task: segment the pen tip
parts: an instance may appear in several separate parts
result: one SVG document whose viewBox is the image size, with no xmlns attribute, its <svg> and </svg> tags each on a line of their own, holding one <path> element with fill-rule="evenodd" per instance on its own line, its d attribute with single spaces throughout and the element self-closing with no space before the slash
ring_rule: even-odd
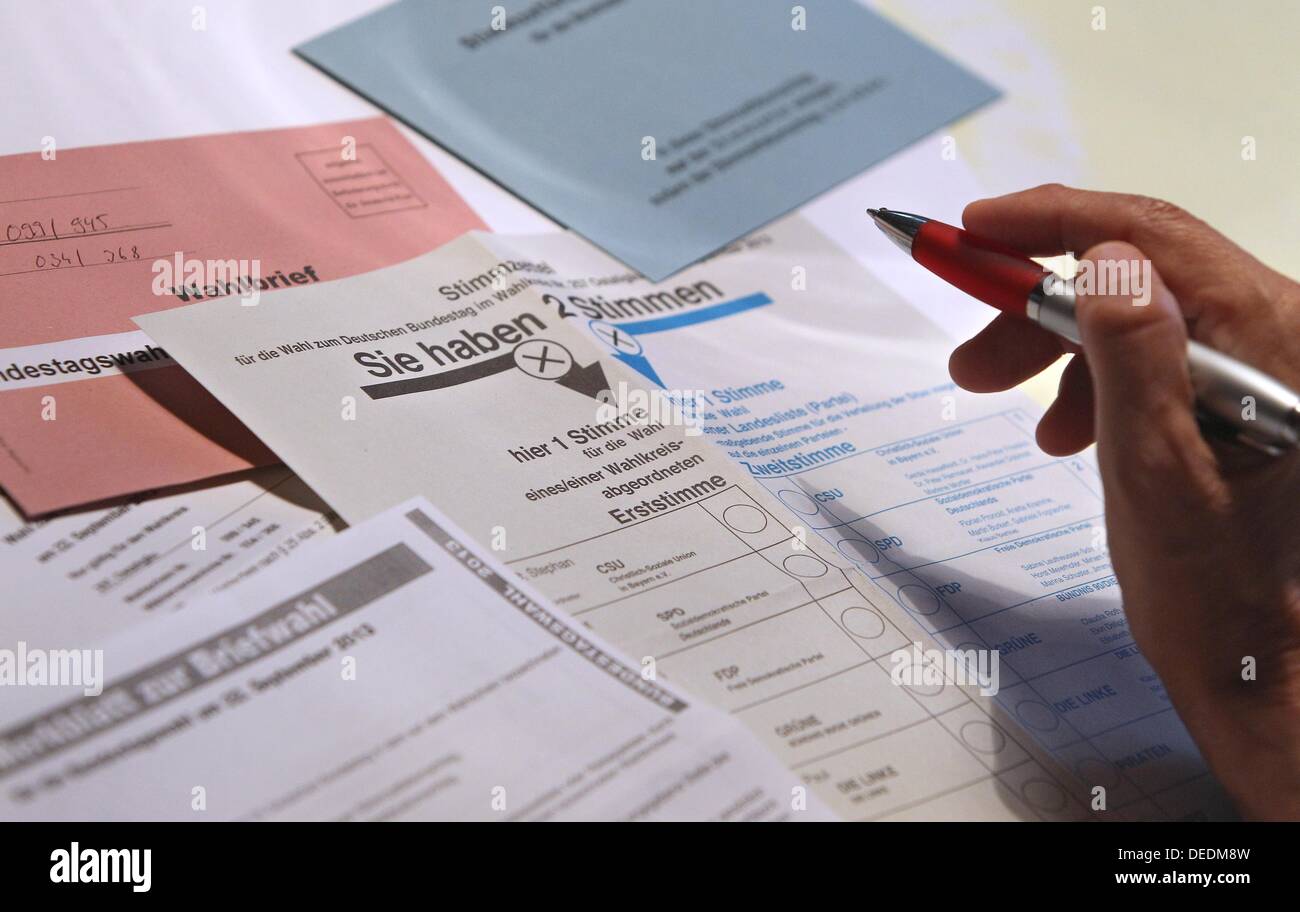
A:
<svg viewBox="0 0 1300 912">
<path fill-rule="evenodd" d="M 873 208 L 868 208 L 867 211 L 870 216 L 874 219 L 879 217 L 881 210 Z"/>
</svg>

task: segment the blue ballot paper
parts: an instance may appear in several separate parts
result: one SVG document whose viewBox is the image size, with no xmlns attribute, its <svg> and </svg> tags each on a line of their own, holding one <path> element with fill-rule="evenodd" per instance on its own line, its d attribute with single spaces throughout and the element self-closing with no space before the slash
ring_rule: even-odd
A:
<svg viewBox="0 0 1300 912">
<path fill-rule="evenodd" d="M 852 0 L 637 0 L 441 0 L 429 3 L 404 0 L 298 46 L 296 52 L 647 277 L 660 280 L 810 199 L 909 143 L 997 96 L 997 90 Z"/>
</svg>

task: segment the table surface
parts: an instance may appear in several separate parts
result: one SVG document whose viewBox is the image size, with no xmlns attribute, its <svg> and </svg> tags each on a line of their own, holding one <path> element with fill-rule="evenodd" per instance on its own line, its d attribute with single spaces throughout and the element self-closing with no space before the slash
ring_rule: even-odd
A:
<svg viewBox="0 0 1300 912">
<path fill-rule="evenodd" d="M 990 195 L 1057 180 L 1090 189 L 1138 193 L 1168 199 L 1207 221 L 1271 267 L 1300 279 L 1300 64 L 1293 37 L 1300 32 L 1300 4 L 1292 0 L 1106 0 L 1097 3 L 1050 0 L 881 0 L 875 8 L 1007 90 L 1008 99 L 951 129 L 961 155 Z M 1050 402 L 1062 364 L 1025 387 L 1039 402 Z M 1243 142 L 1253 137 L 1255 158 L 1243 157 Z M 1104 8 L 1104 29 L 1095 17 Z"/>
</svg>

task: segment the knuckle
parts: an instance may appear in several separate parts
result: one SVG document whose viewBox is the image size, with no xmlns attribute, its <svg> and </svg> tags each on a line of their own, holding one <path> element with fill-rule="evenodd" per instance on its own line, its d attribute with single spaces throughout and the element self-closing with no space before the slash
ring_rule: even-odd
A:
<svg viewBox="0 0 1300 912">
<path fill-rule="evenodd" d="M 1088 199 L 1096 195 L 1095 191 L 1089 191 L 1069 186 L 1059 182 L 1050 182 L 1038 186 L 1033 192 L 1042 196 L 1051 207 L 1061 212 L 1072 212 L 1086 206 Z"/>
<path fill-rule="evenodd" d="M 1133 446 L 1127 480 L 1130 490 L 1137 489 L 1145 493 L 1154 491 L 1164 495 L 1171 489 L 1170 480 L 1176 477 L 1177 460 L 1166 443 L 1155 435 L 1149 435 Z"/>
<path fill-rule="evenodd" d="M 1134 503 L 1144 503 L 1153 511 L 1166 512 L 1184 519 L 1196 517 L 1217 523 L 1230 521 L 1234 512 L 1231 494 L 1214 468 L 1215 464 L 1207 446 L 1187 420 L 1188 405 L 1171 399 L 1151 408 L 1139 430 L 1126 440 L 1106 441 L 1113 449 L 1112 470 L 1127 499 Z"/>
<path fill-rule="evenodd" d="M 1135 215 L 1144 222 L 1162 225 L 1181 224 L 1193 222 L 1192 216 L 1179 206 L 1164 199 L 1137 195 L 1129 196 L 1129 204 Z"/>
<path fill-rule="evenodd" d="M 1129 331 L 1140 317 L 1144 316 L 1142 310 L 1126 305 L 1122 302 L 1104 295 L 1082 294 L 1077 297 L 1076 317 L 1084 336 L 1112 337 Z"/>
<path fill-rule="evenodd" d="M 1079 258 L 1081 262 L 1086 261 L 1096 264 L 1103 261 L 1126 260 L 1138 260 L 1145 259 L 1145 255 L 1134 245 L 1125 241 L 1113 240 L 1108 240 L 1099 243 L 1090 248 Z"/>
<path fill-rule="evenodd" d="M 1177 460 L 1169 445 L 1160 435 L 1146 432 L 1125 440 L 1112 439 L 1103 428 L 1098 439 L 1099 450 L 1108 455 L 1105 465 L 1104 479 L 1111 493 L 1122 501 L 1147 511 L 1154 510 L 1162 512 L 1171 505 L 1167 501 L 1176 474 Z"/>
<path fill-rule="evenodd" d="M 1116 457 L 1113 464 L 1116 478 L 1134 500 L 1150 502 L 1153 495 L 1163 502 L 1177 489 L 1171 482 L 1180 477 L 1182 464 L 1175 447 L 1166 434 L 1157 431 L 1155 427 L 1148 427 L 1144 432 L 1127 441 L 1116 441 Z"/>
<path fill-rule="evenodd" d="M 1048 182 L 1037 186 L 1035 189 L 1036 192 L 1058 196 L 1066 195 L 1081 192 L 1059 182 Z"/>
</svg>

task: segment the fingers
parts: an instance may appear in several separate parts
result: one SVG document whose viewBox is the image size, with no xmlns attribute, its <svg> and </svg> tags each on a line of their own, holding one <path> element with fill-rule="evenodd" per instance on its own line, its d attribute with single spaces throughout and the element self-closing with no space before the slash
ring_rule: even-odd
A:
<svg viewBox="0 0 1300 912">
<path fill-rule="evenodd" d="M 971 392 L 997 392 L 1016 386 L 1048 367 L 1074 346 L 1026 321 L 1001 315 L 974 337 L 955 350 L 950 360 L 950 372 L 955 382 Z M 1093 418 L 1094 401 L 1088 367 L 1082 355 L 1075 355 L 1062 373 L 1057 398 L 1041 419 L 1037 432 L 1038 445 L 1050 455 L 1061 456 L 1072 454 L 1089 446 L 1094 441 Z"/>
<path fill-rule="evenodd" d="M 975 336 L 958 347 L 950 357 L 949 370 L 954 381 L 966 390 L 981 393 L 1002 391 L 1016 386 L 1054 363 L 1068 348 L 1064 340 L 1026 320 L 1004 314 L 1000 314 Z"/>
<path fill-rule="evenodd" d="M 972 392 L 982 393 L 1002 391 L 1018 385 L 1048 367 L 1064 354 L 1078 350 L 1076 346 L 1028 321 L 1003 314 L 996 318 L 979 333 L 954 351 L 949 362 L 950 375 L 958 385 Z M 1058 390 L 1058 398 L 1043 417 L 1037 432 L 1038 443 L 1046 453 L 1060 456 L 1076 452 L 1093 443 L 1093 402 L 1090 377 L 1082 357 L 1075 357 L 1064 371 Z"/>
<path fill-rule="evenodd" d="M 1200 435 L 1193 411 L 1194 398 L 1186 364 L 1186 326 L 1177 301 L 1153 268 L 1147 278 L 1149 304 L 1138 306 L 1133 295 L 1110 288 L 1095 288 L 1077 298 L 1077 317 L 1087 356 L 1095 404 L 1095 421 L 1100 463 L 1109 498 L 1116 494 L 1130 509 L 1144 512 L 1149 520 L 1158 515 L 1226 497 L 1212 453 Z M 1144 253 L 1128 243 L 1108 242 L 1090 249 L 1081 261 L 1091 263 L 1097 275 L 1116 275 L 1113 265 L 1127 262 L 1130 269 L 1147 269 Z"/>
<path fill-rule="evenodd" d="M 1078 452 L 1094 442 L 1094 398 L 1090 373 L 1085 357 L 1080 354 L 1073 357 L 1062 373 L 1056 399 L 1046 412 L 1037 427 L 1036 438 L 1041 449 L 1050 455 L 1065 456 Z"/>
<path fill-rule="evenodd" d="M 971 232 L 1001 240 L 1031 255 L 1053 255 L 1086 250 L 1106 240 L 1143 241 L 1142 248 L 1156 260 L 1171 245 L 1170 234 L 1179 234 L 1180 244 L 1190 234 L 1210 235 L 1222 244 L 1231 244 L 1224 237 L 1204 223 L 1170 203 L 1157 199 L 1136 195 L 1078 190 L 1057 184 L 1049 184 L 999 197 L 972 202 L 963 213 L 963 224 Z"/>
<path fill-rule="evenodd" d="M 1195 319 L 1204 288 L 1221 285 L 1226 271 L 1258 270 L 1264 267 L 1214 229 L 1169 202 L 1136 195 L 1083 191 L 1052 184 L 1000 197 L 972 202 L 963 213 L 963 223 L 968 231 L 1004 242 L 1031 255 L 1045 256 L 1086 250 L 1105 241 L 1126 241 L 1139 248 L 1161 266 L 1172 291 L 1182 301 L 1187 317 Z"/>
</svg>

